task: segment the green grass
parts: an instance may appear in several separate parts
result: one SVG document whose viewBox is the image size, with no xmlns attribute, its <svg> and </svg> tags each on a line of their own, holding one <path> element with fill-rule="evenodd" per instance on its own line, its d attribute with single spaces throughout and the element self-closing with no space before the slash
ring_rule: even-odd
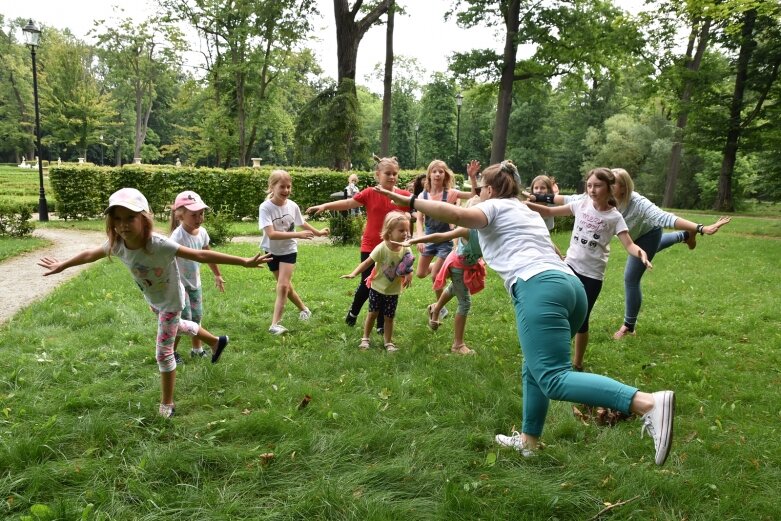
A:
<svg viewBox="0 0 781 521">
<path fill-rule="evenodd" d="M 17 255 L 39 249 L 50 243 L 46 240 L 34 237 L 17 238 L 5 237 L 0 237 L 0 261 L 10 258 Z"/>
<path fill-rule="evenodd" d="M 75 519 L 89 508 L 91 519 L 590 519 L 609 503 L 632 500 L 608 513 L 609 519 L 772 520 L 781 517 L 777 491 L 781 485 L 780 407 L 781 369 L 778 281 L 781 241 L 777 232 L 743 236 L 756 223 L 740 217 L 714 237 L 703 237 L 694 253 L 681 244 L 659 254 L 644 281 L 645 299 L 636 337 L 617 343 L 610 339 L 623 316 L 622 268 L 626 253 L 615 243 L 605 286 L 593 314 L 586 366 L 646 390 L 675 389 L 678 400 L 674 449 L 665 467 L 654 466 L 652 442 L 639 436 L 640 422 L 628 421 L 611 428 L 581 425 L 566 403 L 552 403 L 543 439 L 547 446 L 539 457 L 528 459 L 494 445 L 493 436 L 521 423 L 520 356 L 509 299 L 495 274 L 490 274 L 485 291 L 475 296 L 466 335 L 476 357 L 450 356 L 452 318 L 435 333 L 426 328 L 425 306 L 433 299 L 429 281 L 418 281 L 400 298 L 395 339 L 402 351 L 390 356 L 380 350 L 378 336 L 367 354 L 356 350 L 361 332 L 341 322 L 356 282 L 337 278 L 358 264 L 357 249 L 302 245 L 294 283 L 315 317 L 301 324 L 289 304 L 285 322 L 291 333 L 280 338 L 266 334 L 275 293 L 270 272 L 223 266 L 228 292 L 218 295 L 205 269 L 205 324 L 212 332 L 231 334 L 231 343 L 219 365 L 189 361 L 177 372 L 177 416 L 170 422 L 155 417 L 160 382 L 153 356 L 154 319 L 121 263 L 101 261 L 0 328 L 0 451 L 0 515 L 17 520 L 39 503 L 60 519 Z M 223 248 L 233 254 L 252 255 L 255 245 L 241 243 Z M 570 236 L 558 233 L 554 238 L 563 250 Z M 298 408 L 306 394 L 313 398 L 306 408 Z"/>
<path fill-rule="evenodd" d="M 16 167 L 0 166 L 0 199 L 15 203 L 27 203 L 32 207 L 36 207 L 39 199 L 39 179 L 38 170 L 34 169 L 23 169 Z M 48 197 L 53 197 L 48 177 L 47 168 L 44 171 L 44 189 Z"/>
</svg>

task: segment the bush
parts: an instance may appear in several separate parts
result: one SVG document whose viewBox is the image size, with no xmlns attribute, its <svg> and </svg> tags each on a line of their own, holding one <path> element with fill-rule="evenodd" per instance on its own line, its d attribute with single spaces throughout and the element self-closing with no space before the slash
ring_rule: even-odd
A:
<svg viewBox="0 0 781 521">
<path fill-rule="evenodd" d="M 234 235 L 231 231 L 231 225 L 233 214 L 232 210 L 226 207 L 220 208 L 222 209 L 207 213 L 204 225 L 209 234 L 211 246 L 218 246 L 230 242 Z"/>
<path fill-rule="evenodd" d="M 24 204 L 14 203 L 0 202 L 0 236 L 14 237 L 18 238 L 23 237 L 30 236 L 35 228 L 31 220 L 32 215 L 28 206 Z"/>
<path fill-rule="evenodd" d="M 332 244 L 345 246 L 354 245 L 360 245 L 362 233 L 366 220 L 364 214 L 352 215 L 347 212 L 332 212 L 329 221 L 330 237 Z"/>
</svg>

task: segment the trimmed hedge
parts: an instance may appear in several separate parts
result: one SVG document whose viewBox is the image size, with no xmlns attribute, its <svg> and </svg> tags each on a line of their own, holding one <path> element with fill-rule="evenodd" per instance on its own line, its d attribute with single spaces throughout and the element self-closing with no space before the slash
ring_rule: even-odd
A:
<svg viewBox="0 0 781 521">
<path fill-rule="evenodd" d="M 50 183 L 57 201 L 58 217 L 65 219 L 75 219 L 99 216 L 105 210 L 110 194 L 124 186 L 139 189 L 148 199 L 151 211 L 159 216 L 167 213 L 176 195 L 185 190 L 192 190 L 198 193 L 211 208 L 231 214 L 235 220 L 245 217 L 257 218 L 258 207 L 265 198 L 270 172 L 280 167 L 273 167 L 224 169 L 144 165 L 127 165 L 120 168 L 80 165 L 76 166 L 53 166 L 49 173 Z M 375 186 L 374 172 L 337 172 L 322 168 L 289 167 L 285 168 L 293 177 L 293 192 L 291 197 L 303 210 L 310 206 L 330 201 L 330 195 L 344 190 L 349 175 L 355 173 L 359 178 L 359 186 Z M 397 185 L 403 187 L 420 172 L 416 171 L 401 171 Z M 463 176 L 457 175 L 457 185 L 463 181 Z"/>
<path fill-rule="evenodd" d="M 0 236 L 13 237 L 20 238 L 30 236 L 36 227 L 31 220 L 31 213 L 28 205 L 21 203 L 17 203 L 0 200 Z"/>
</svg>

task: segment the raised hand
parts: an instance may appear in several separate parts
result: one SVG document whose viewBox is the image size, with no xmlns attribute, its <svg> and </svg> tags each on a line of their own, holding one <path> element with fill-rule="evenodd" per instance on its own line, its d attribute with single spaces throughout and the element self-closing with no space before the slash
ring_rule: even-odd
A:
<svg viewBox="0 0 781 521">
<path fill-rule="evenodd" d="M 707 226 L 703 227 L 703 233 L 709 235 L 715 234 L 721 227 L 727 224 L 731 221 L 731 217 L 725 216 L 721 216 L 714 224 Z"/>
</svg>

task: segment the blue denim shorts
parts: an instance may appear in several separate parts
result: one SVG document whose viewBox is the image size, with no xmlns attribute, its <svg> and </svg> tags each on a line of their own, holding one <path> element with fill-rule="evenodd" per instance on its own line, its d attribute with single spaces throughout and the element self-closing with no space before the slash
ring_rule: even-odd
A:
<svg viewBox="0 0 781 521">
<path fill-rule="evenodd" d="M 440 243 L 431 243 L 427 244 L 424 251 L 421 255 L 431 257 L 435 256 L 444 259 L 447 257 L 452 250 L 453 246 L 451 241 Z"/>
</svg>

